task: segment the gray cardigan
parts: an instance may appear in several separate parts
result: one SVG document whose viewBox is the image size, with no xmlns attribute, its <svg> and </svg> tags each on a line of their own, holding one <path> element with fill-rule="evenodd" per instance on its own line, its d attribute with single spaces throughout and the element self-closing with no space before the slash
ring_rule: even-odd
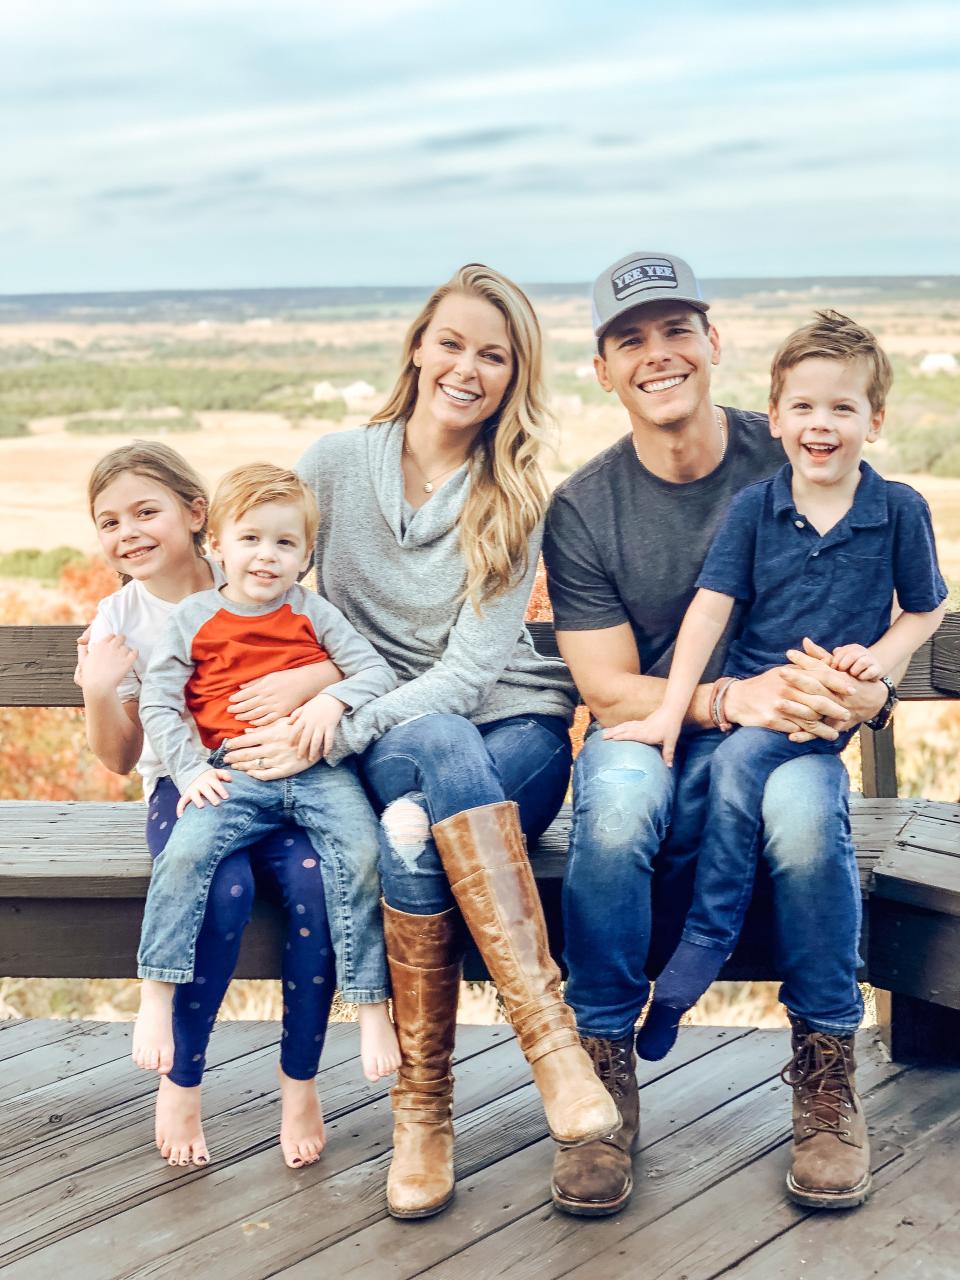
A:
<svg viewBox="0 0 960 1280">
<path fill-rule="evenodd" d="M 545 714 L 570 718 L 575 705 L 574 686 L 563 662 L 537 654 L 524 623 L 542 537 L 541 525 L 530 534 L 528 571 L 516 585 L 484 606 L 480 614 L 462 597 L 467 573 L 459 545 L 458 519 L 470 485 L 469 465 L 459 468 L 405 524 L 401 456 L 404 424 L 397 422 L 332 433 L 315 442 L 298 464 L 298 471 L 317 497 L 321 518 L 316 547 L 317 589 L 338 607 L 389 663 L 401 686 L 343 717 L 329 761 L 334 764 L 351 752 L 358 752 L 395 725 L 428 712 L 457 713 L 479 724 L 524 714 Z"/>
</svg>

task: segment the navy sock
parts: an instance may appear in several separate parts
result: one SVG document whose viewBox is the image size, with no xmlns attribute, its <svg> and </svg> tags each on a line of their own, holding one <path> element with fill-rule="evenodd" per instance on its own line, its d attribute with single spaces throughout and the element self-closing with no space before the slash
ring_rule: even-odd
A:
<svg viewBox="0 0 960 1280">
<path fill-rule="evenodd" d="M 685 1010 L 653 1002 L 648 1010 L 645 1020 L 636 1037 L 636 1052 L 642 1059 L 657 1061 L 665 1057 L 674 1044 L 677 1036 L 680 1019 Z"/>
<path fill-rule="evenodd" d="M 681 1015 L 693 1006 L 718 976 L 726 957 L 726 952 L 682 940 L 656 982 L 654 997 L 636 1041 L 637 1054 L 648 1060 L 661 1060 L 675 1043 Z"/>
</svg>

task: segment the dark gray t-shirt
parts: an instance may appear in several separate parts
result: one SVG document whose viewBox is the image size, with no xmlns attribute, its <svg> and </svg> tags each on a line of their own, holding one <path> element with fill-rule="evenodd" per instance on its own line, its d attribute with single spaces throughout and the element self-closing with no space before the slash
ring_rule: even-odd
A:
<svg viewBox="0 0 960 1280">
<path fill-rule="evenodd" d="M 557 487 L 547 520 L 543 548 L 557 630 L 594 630 L 630 623 L 635 636 L 643 675 L 667 676 L 674 642 L 714 533 L 732 497 L 747 485 L 771 476 L 785 461 L 780 443 L 770 437 L 766 415 L 726 408 L 730 439 L 722 464 L 709 475 L 688 483 L 671 483 L 652 474 L 638 460 L 629 434 L 599 455 Z M 738 625 L 738 608 L 703 677 L 707 681 L 717 678 L 728 641 Z"/>
</svg>

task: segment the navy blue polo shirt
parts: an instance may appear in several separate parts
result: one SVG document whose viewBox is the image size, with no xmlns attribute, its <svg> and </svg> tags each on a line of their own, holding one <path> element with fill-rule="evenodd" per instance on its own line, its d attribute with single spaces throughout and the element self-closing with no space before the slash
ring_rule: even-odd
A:
<svg viewBox="0 0 960 1280">
<path fill-rule="evenodd" d="M 787 648 L 799 649 L 805 635 L 829 651 L 844 644 L 872 645 L 890 628 L 893 593 L 904 611 L 921 613 L 934 610 L 947 596 L 947 588 L 939 570 L 929 508 L 923 497 L 908 485 L 886 481 L 863 460 L 851 510 L 823 536 L 797 511 L 791 491 L 792 469 L 788 463 L 768 479 L 747 487 L 734 498 L 712 543 L 696 585 L 747 602 L 742 630 L 729 648 L 724 673 L 748 677 L 784 663 Z"/>
</svg>

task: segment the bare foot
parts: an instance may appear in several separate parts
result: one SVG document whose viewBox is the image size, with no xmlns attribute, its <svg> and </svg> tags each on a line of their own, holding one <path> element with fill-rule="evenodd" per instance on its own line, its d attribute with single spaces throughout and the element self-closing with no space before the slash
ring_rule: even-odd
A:
<svg viewBox="0 0 960 1280">
<path fill-rule="evenodd" d="M 358 1011 L 361 1039 L 361 1061 L 365 1077 L 372 1082 L 396 1072 L 402 1060 L 394 1026 L 388 1013 L 386 1002 L 376 1004 L 359 1004 Z"/>
<path fill-rule="evenodd" d="M 201 1121 L 201 1086 L 185 1088 L 177 1085 L 167 1078 L 161 1078 L 159 1085 L 156 1104 L 156 1119 L 155 1128 L 156 1144 L 163 1158 L 172 1166 L 204 1166 L 210 1161 Z"/>
<path fill-rule="evenodd" d="M 174 1052 L 172 1021 L 172 1007 L 174 984 L 145 979 L 142 983 L 140 1005 L 133 1034 L 132 1057 L 137 1066 L 146 1070 L 154 1070 L 165 1076 L 172 1069 Z"/>
<path fill-rule="evenodd" d="M 280 1142 L 285 1163 L 288 1167 L 296 1169 L 315 1162 L 325 1147 L 325 1130 L 321 1106 L 317 1093 L 315 1079 L 297 1080 L 288 1076 L 278 1067 L 282 1104 Z"/>
</svg>

